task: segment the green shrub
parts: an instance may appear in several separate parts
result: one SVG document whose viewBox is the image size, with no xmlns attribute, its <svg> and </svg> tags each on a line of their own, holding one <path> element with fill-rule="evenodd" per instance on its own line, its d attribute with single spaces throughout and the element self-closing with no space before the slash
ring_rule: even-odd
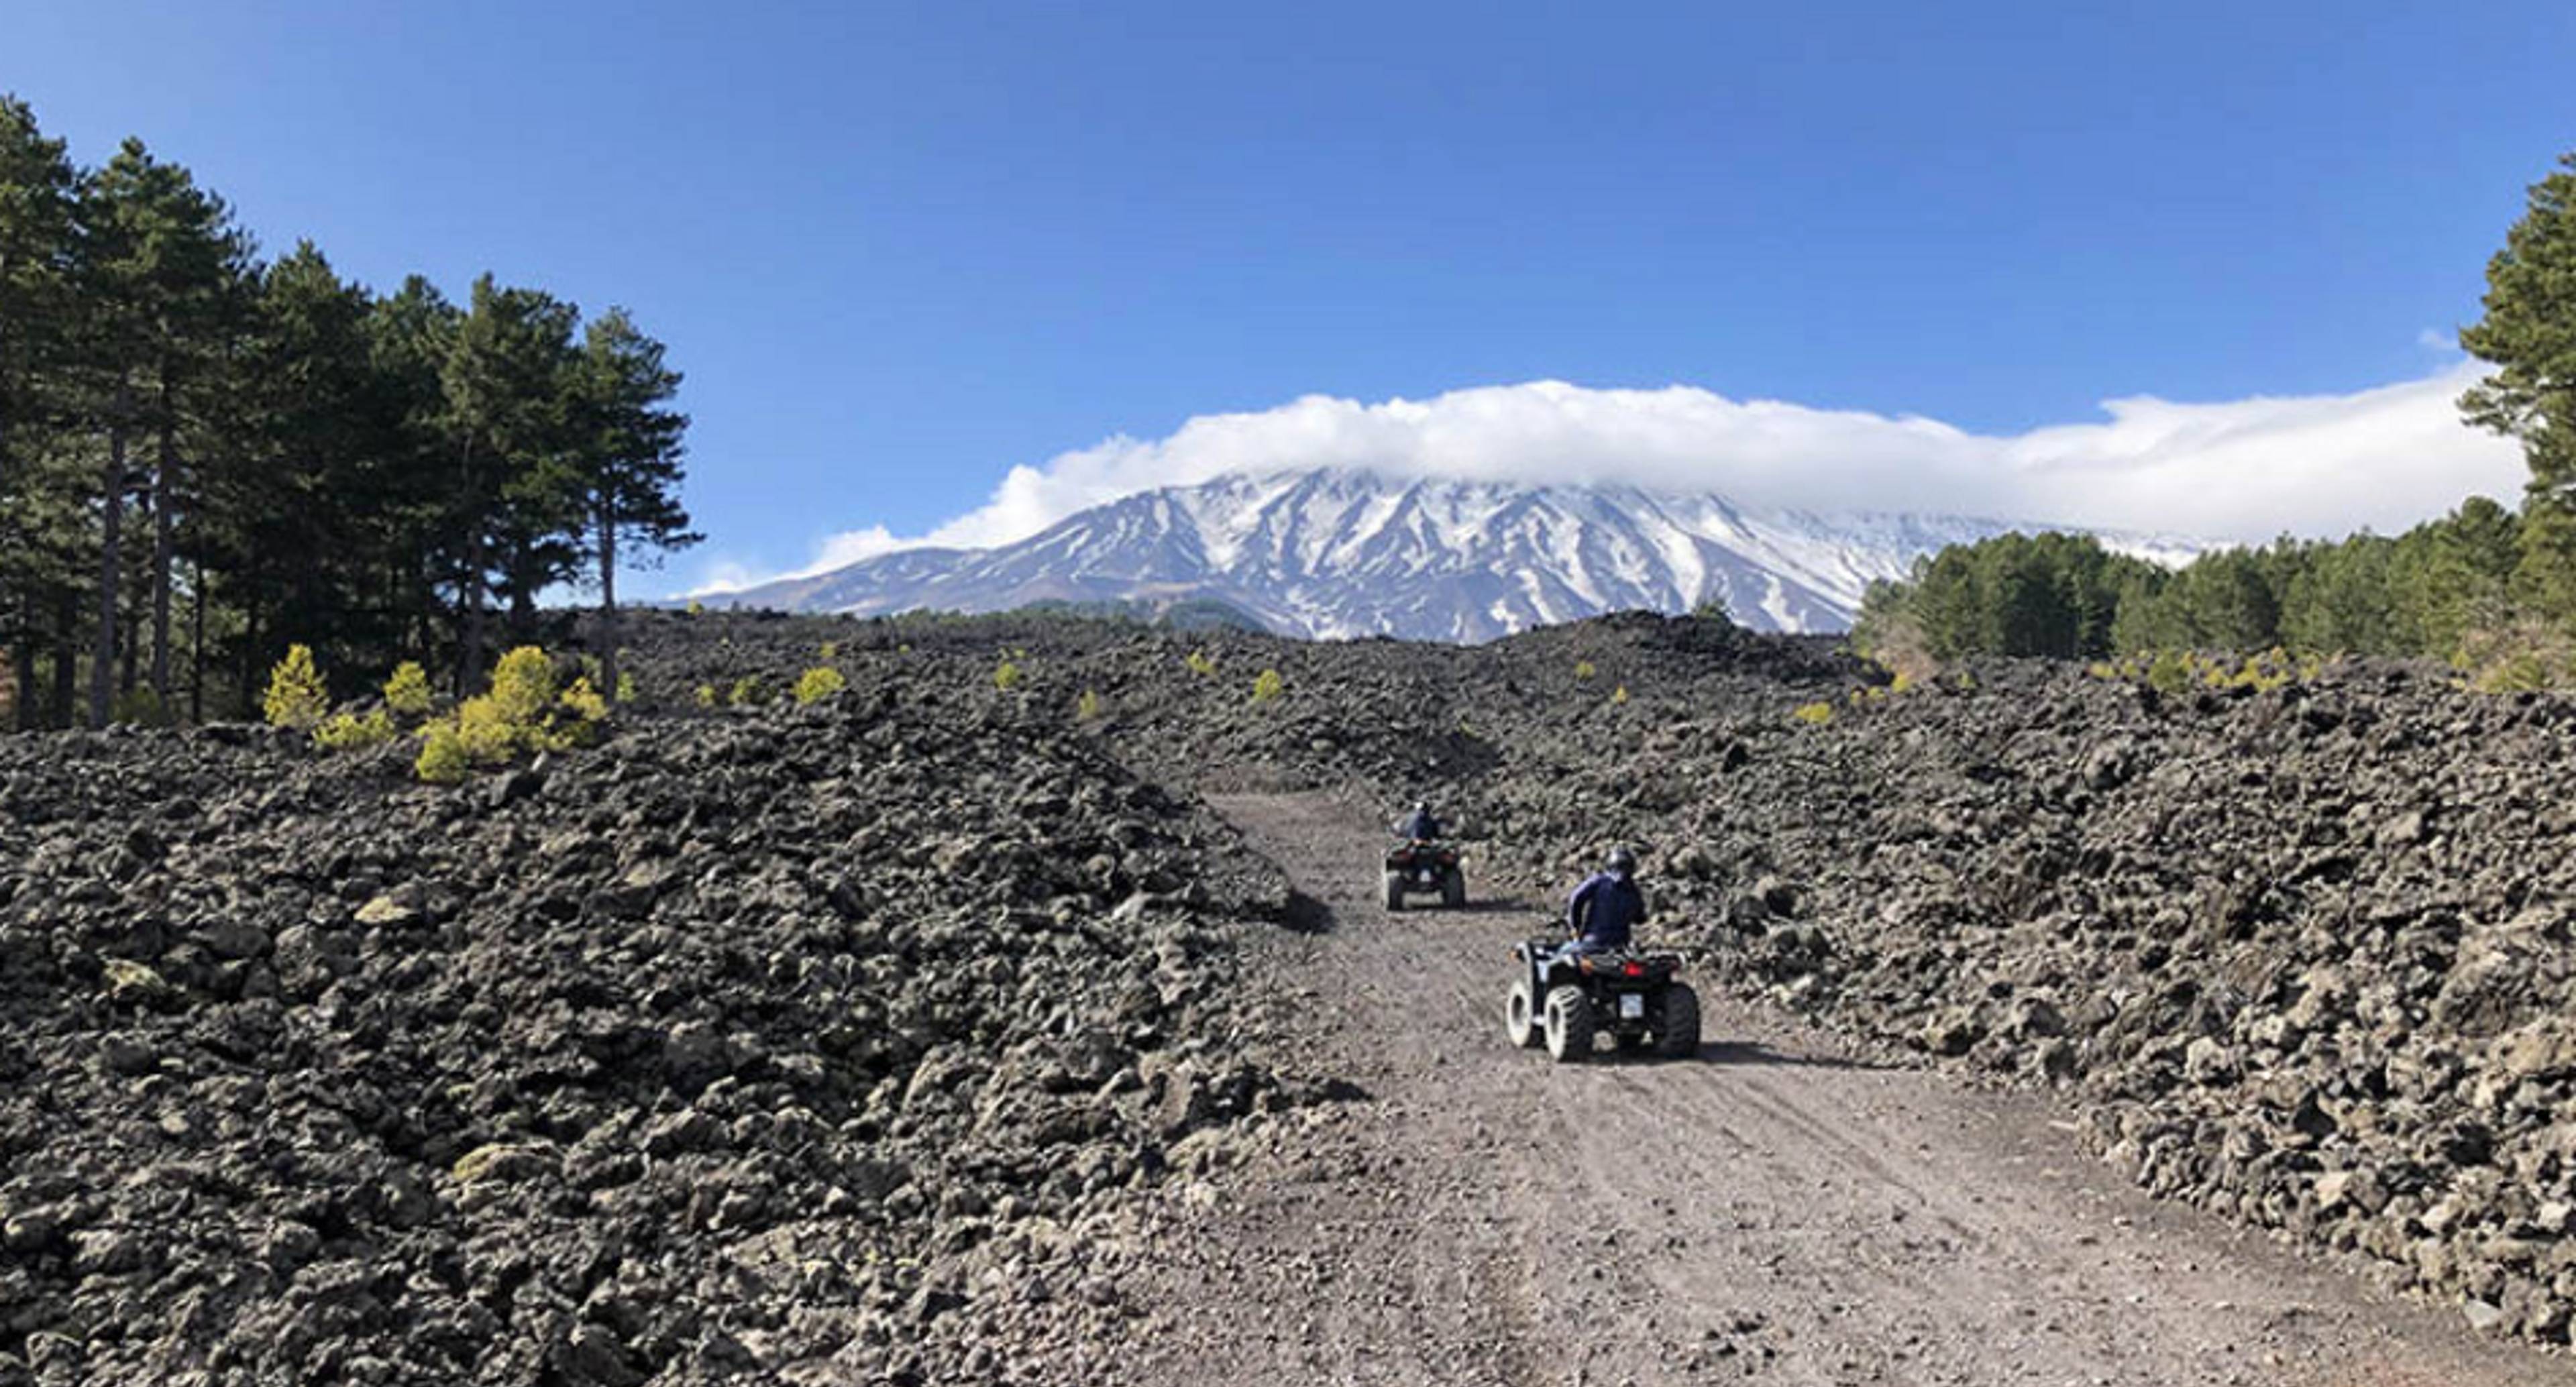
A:
<svg viewBox="0 0 2576 1387">
<path fill-rule="evenodd" d="M 1792 716 L 1798 720 L 1809 725 L 1820 726 L 1828 724 L 1833 720 L 1834 712 L 1831 703 L 1820 701 L 1804 705 L 1794 710 Z"/>
<path fill-rule="evenodd" d="M 686 614 L 693 617 L 704 615 L 706 609 L 702 602 L 694 599 L 686 605 Z"/>
<path fill-rule="evenodd" d="M 316 744 L 327 750 L 358 750 L 380 745 L 393 739 L 398 734 L 390 710 L 379 708 L 363 717 L 350 712 L 341 712 L 322 723 L 313 733 Z"/>
<path fill-rule="evenodd" d="M 806 670 L 800 677 L 794 689 L 794 696 L 798 705 L 809 705 L 838 694 L 846 689 L 847 681 L 835 668 L 825 665 Z"/>
<path fill-rule="evenodd" d="M 1105 711 L 1102 699 L 1094 690 L 1085 689 L 1078 698 L 1076 706 L 1076 715 L 1078 720 L 1087 723 L 1100 721 Z"/>
<path fill-rule="evenodd" d="M 615 692 L 615 701 L 620 704 L 631 704 L 637 702 L 640 696 L 638 687 L 632 672 L 621 670 L 617 682 Z"/>
<path fill-rule="evenodd" d="M 169 717 L 166 705 L 155 687 L 147 683 L 117 697 L 111 709 L 112 722 L 131 726 L 159 727 L 168 725 Z"/>
<path fill-rule="evenodd" d="M 730 705 L 740 707 L 757 707 L 766 705 L 771 699 L 771 692 L 765 682 L 756 675 L 747 675 L 738 679 L 732 686 L 728 698 Z"/>
<path fill-rule="evenodd" d="M 1265 668 L 1258 674 L 1253 685 L 1252 698 L 1257 703 L 1264 703 L 1276 700 L 1284 695 L 1284 679 L 1276 669 Z"/>
<path fill-rule="evenodd" d="M 1597 672 L 1595 665 L 1589 660 L 1577 661 L 1574 667 L 1574 677 L 1580 682 L 1587 682 L 1594 678 Z"/>
<path fill-rule="evenodd" d="M 505 654 L 496 668 L 489 692 L 464 701 L 451 716 L 433 721 L 423 729 L 424 748 L 415 768 L 421 779 L 435 783 L 455 783 L 473 767 L 504 765 L 522 752 L 560 750 L 594 743 L 603 731 L 608 704 L 585 675 L 558 691 L 554 662 L 538 647 L 520 647 Z"/>
<path fill-rule="evenodd" d="M 327 711 L 327 693 L 309 646 L 294 644 L 274 669 L 262 703 L 268 724 L 308 731 L 319 723 Z"/>
<path fill-rule="evenodd" d="M 993 681 L 996 688 L 1006 692 L 1015 689 L 1022 683 L 1024 675 L 1020 666 L 1016 661 L 1005 658 L 994 672 Z"/>
<path fill-rule="evenodd" d="M 1201 677 L 1212 678 L 1217 674 L 1218 668 L 1214 659 L 1204 650 L 1194 650 L 1184 661 L 1185 667 Z"/>
<path fill-rule="evenodd" d="M 433 709 L 433 695 L 425 670 L 417 661 L 405 661 L 396 668 L 384 686 L 383 693 L 386 706 L 391 713 L 406 718 L 416 719 L 426 717 Z"/>
<path fill-rule="evenodd" d="M 2169 695 L 2178 695 L 2188 687 L 2193 673 L 2195 661 L 2188 652 L 2167 650 L 2156 655 L 2145 671 L 2145 680 L 2149 686 Z"/>
<path fill-rule="evenodd" d="M 515 727 L 532 727 L 538 724 L 557 697 L 557 673 L 552 661 L 539 646 L 521 646 L 504 654 L 496 667 L 488 692 L 483 696 L 495 702 L 500 717 Z"/>
<path fill-rule="evenodd" d="M 580 676 L 559 695 L 545 731 L 547 741 L 555 748 L 593 745 L 604 730 L 609 711 L 607 700 L 600 694 L 587 676 Z"/>
<path fill-rule="evenodd" d="M 819 645 L 819 659 L 828 664 L 837 659 L 839 648 L 839 642 L 826 640 Z"/>
<path fill-rule="evenodd" d="M 1626 686 L 1622 684 L 1615 688 L 1610 701 L 1615 705 L 1623 706 L 1630 701 L 1630 695 Z"/>
<path fill-rule="evenodd" d="M 415 773 L 420 780 L 434 784 L 453 784 L 462 782 L 471 770 L 456 720 L 442 719 L 429 724 L 422 732 L 422 749 L 415 763 Z"/>
<path fill-rule="evenodd" d="M 694 694 L 696 704 L 701 708 L 711 709 L 719 706 L 720 699 L 716 688 L 711 684 L 700 684 Z"/>
</svg>

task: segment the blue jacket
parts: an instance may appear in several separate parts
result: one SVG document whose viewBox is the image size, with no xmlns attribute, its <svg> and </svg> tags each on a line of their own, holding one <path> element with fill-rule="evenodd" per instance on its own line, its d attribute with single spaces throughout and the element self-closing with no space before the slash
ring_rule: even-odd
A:
<svg viewBox="0 0 2576 1387">
<path fill-rule="evenodd" d="M 1581 947 L 1587 951 L 1603 951 L 1624 948 L 1630 944 L 1633 928 L 1645 915 L 1645 903 L 1642 891 L 1631 878 L 1604 872 L 1590 877 L 1573 892 L 1568 905 L 1568 921 Z"/>
<path fill-rule="evenodd" d="M 1441 827 L 1438 821 L 1427 812 L 1411 813 L 1398 823 L 1395 830 L 1398 836 L 1417 841 L 1432 841 L 1441 838 Z"/>
</svg>

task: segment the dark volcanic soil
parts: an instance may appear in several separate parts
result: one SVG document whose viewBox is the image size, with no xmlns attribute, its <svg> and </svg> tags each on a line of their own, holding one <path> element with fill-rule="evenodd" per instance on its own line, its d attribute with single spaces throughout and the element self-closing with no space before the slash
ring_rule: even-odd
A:
<svg viewBox="0 0 2576 1387">
<path fill-rule="evenodd" d="M 647 699 L 608 744 L 449 791 L 409 785 L 398 753 L 336 758 L 248 729 L 0 740 L 0 1383 L 1559 1381 L 2481 1383 L 2574 1381 L 2565 1362 L 2507 1337 L 2564 1343 L 2576 1294 L 2576 1029 L 2570 1029 L 2576 712 L 2560 700 L 2471 698 L 2433 673 L 2346 665 L 2285 689 L 2157 693 L 2069 669 L 1996 665 L 1959 684 L 1849 702 L 1882 679 L 1817 642 L 1747 640 L 1705 623 L 1618 617 L 1478 649 L 1290 642 L 1042 620 L 849 622 L 663 616 L 630 631 Z M 1712 1019 L 1700 1062 L 1556 1068 L 1501 1044 L 1505 947 L 1609 840 L 1643 847 L 1662 937 L 1691 949 Z M 1459 818 L 1488 907 L 1388 918 L 1363 901 L 1380 817 L 1423 795 Z M 851 688 L 819 707 L 697 709 L 695 691 L 833 662 Z"/>
</svg>

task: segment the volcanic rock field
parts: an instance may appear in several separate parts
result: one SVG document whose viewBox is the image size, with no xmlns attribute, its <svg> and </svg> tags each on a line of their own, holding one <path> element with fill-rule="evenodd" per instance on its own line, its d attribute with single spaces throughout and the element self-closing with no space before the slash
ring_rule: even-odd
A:
<svg viewBox="0 0 2576 1387">
<path fill-rule="evenodd" d="M 1982 663 L 1900 691 L 1825 641 L 1750 636 L 1694 619 L 1610 617 L 1474 648 L 1282 639 L 1038 618 L 880 621 L 663 613 L 631 618 L 625 638 L 644 693 L 605 742 L 443 788 L 413 783 L 404 747 L 336 756 L 264 727 L 0 736 L 0 1384 L 1108 1382 L 1165 1321 L 1141 1290 L 1186 1211 L 1221 1207 L 1306 1147 L 1367 1150 L 1387 1075 L 1347 1062 L 1383 1018 L 1318 1010 L 1334 980 L 1292 971 L 1305 940 L 1393 926 L 1327 909 L 1210 803 L 1248 794 L 1338 794 L 1361 839 L 1415 797 L 1455 820 L 1479 884 L 1526 914 L 1402 925 L 1518 937 L 1610 842 L 1640 848 L 1660 939 L 1685 947 L 1704 990 L 1839 1037 L 1868 1060 L 2033 1098 L 2124 1177 L 2468 1330 L 2534 1381 L 2576 1312 L 2576 702 L 2460 692 L 2440 670 L 2344 661 L 2277 688 L 2157 688 L 2064 665 Z M 849 687 L 813 705 L 698 706 L 750 674 L 777 690 L 827 662 Z M 1765 1360 L 1707 1350 L 1671 1380 L 1738 1380 Z"/>
</svg>

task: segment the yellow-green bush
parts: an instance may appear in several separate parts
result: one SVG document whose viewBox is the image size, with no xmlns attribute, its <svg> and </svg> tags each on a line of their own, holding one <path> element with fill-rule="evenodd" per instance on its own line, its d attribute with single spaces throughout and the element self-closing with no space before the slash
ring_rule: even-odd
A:
<svg viewBox="0 0 2576 1387">
<path fill-rule="evenodd" d="M 456 722 L 450 718 L 431 722 L 423 731 L 421 752 L 415 762 L 415 773 L 420 780 L 434 784 L 454 784 L 465 780 L 471 768 Z"/>
<path fill-rule="evenodd" d="M 1625 706 L 1630 700 L 1630 695 L 1626 686 L 1622 684 L 1615 688 L 1610 701 L 1615 705 Z"/>
<path fill-rule="evenodd" d="M 826 663 L 836 660 L 839 652 L 839 642 L 826 640 L 819 645 L 819 659 Z"/>
<path fill-rule="evenodd" d="M 603 731 L 609 711 L 607 700 L 600 694 L 587 676 L 578 677 L 559 696 L 546 730 L 552 743 L 559 747 L 592 745 Z"/>
<path fill-rule="evenodd" d="M 1256 703 L 1273 701 L 1284 695 L 1284 679 L 1276 669 L 1266 667 L 1258 675 L 1253 684 L 1252 697 Z"/>
<path fill-rule="evenodd" d="M 423 749 L 415 768 L 422 780 L 450 784 L 476 766 L 498 766 L 525 752 L 557 750 L 594 743 L 604 728 L 608 704 L 585 675 L 558 691 L 554 663 L 538 647 L 521 647 L 506 654 L 496 668 L 490 691 L 462 703 L 451 716 L 431 721 L 423 730 Z"/>
<path fill-rule="evenodd" d="M 382 689 L 386 707 L 391 713 L 406 718 L 423 718 L 433 710 L 433 693 L 424 668 L 417 661 L 406 661 L 397 666 Z"/>
<path fill-rule="evenodd" d="M 262 705 L 269 725 L 309 731 L 321 721 L 327 711 L 327 693 L 309 646 L 293 643 L 284 658 L 275 666 Z"/>
<path fill-rule="evenodd" d="M 631 704 L 637 702 L 640 696 L 639 689 L 632 672 L 621 670 L 617 682 L 615 692 L 615 701 L 620 704 Z"/>
<path fill-rule="evenodd" d="M 355 750 L 376 746 L 392 740 L 398 733 L 388 709 L 379 708 L 363 717 L 344 711 L 326 720 L 313 733 L 316 744 L 328 750 Z"/>
<path fill-rule="evenodd" d="M 717 689 L 711 684 L 702 684 L 697 687 L 694 696 L 697 707 L 710 709 L 718 707 L 720 701 Z"/>
<path fill-rule="evenodd" d="M 488 692 L 483 696 L 495 702 L 500 716 L 514 726 L 535 727 L 557 697 L 557 674 L 552 660 L 537 646 L 521 646 L 504 654 L 495 669 Z"/>
<path fill-rule="evenodd" d="M 686 606 L 686 614 L 693 617 L 703 615 L 706 609 L 701 601 L 692 599 Z"/>
<path fill-rule="evenodd" d="M 847 682 L 837 669 L 824 665 L 805 670 L 794 687 L 794 697 L 799 705 L 809 705 L 838 694 L 846 689 Z"/>
<path fill-rule="evenodd" d="M 1083 722 L 1095 722 L 1101 719 L 1105 711 L 1103 702 L 1095 690 L 1085 689 L 1079 696 L 1076 706 L 1076 718 Z"/>
<path fill-rule="evenodd" d="M 1194 650 L 1184 661 L 1185 666 L 1194 673 L 1202 677 L 1212 678 L 1217 674 L 1218 668 L 1214 659 L 1204 650 Z"/>
<path fill-rule="evenodd" d="M 996 688 L 1006 692 L 1017 688 L 1024 679 L 1024 673 L 1020 665 L 1014 660 L 1005 658 L 994 671 L 993 682 Z"/>
<path fill-rule="evenodd" d="M 1589 660 L 1577 661 L 1573 671 L 1574 677 L 1580 682 L 1587 682 L 1596 676 L 1597 671 L 1595 665 Z"/>
<path fill-rule="evenodd" d="M 1792 716 L 1798 720 L 1809 725 L 1820 726 L 1828 724 L 1833 720 L 1834 710 L 1830 703 L 1821 701 L 1804 705 L 1794 710 Z"/>
<path fill-rule="evenodd" d="M 756 675 L 745 675 L 734 682 L 727 699 L 733 707 L 757 707 L 766 705 L 771 700 L 771 692 L 765 682 Z"/>
</svg>

